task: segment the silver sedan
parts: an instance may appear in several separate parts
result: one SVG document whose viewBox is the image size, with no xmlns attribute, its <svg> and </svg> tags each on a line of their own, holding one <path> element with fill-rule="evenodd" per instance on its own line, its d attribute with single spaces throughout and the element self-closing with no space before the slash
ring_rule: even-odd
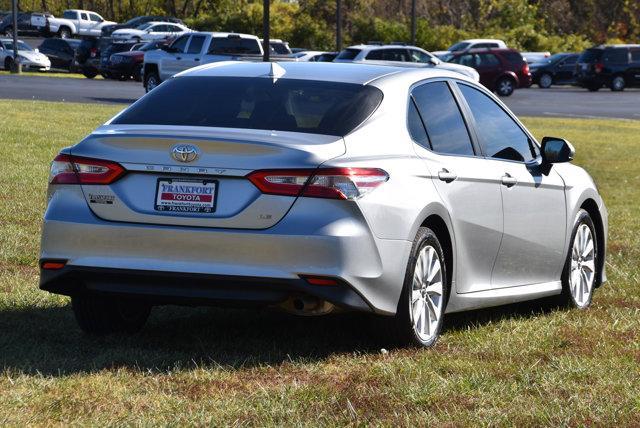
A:
<svg viewBox="0 0 640 428">
<path fill-rule="evenodd" d="M 276 307 L 301 315 L 321 315 L 337 310 L 365 311 L 386 317 L 397 341 L 427 348 L 437 342 L 445 314 L 556 295 L 579 310 L 590 306 L 595 289 L 606 280 L 604 267 L 608 213 L 591 177 L 582 169 L 570 163 L 575 151 L 568 141 L 550 136 L 539 142 L 500 101 L 478 83 L 447 70 L 330 63 L 228 63 L 197 67 L 168 80 L 75 145 L 61 151 L 52 163 L 41 249 L 41 289 L 70 296 L 79 327 L 92 334 L 139 330 L 155 304 L 237 304 Z"/>
</svg>

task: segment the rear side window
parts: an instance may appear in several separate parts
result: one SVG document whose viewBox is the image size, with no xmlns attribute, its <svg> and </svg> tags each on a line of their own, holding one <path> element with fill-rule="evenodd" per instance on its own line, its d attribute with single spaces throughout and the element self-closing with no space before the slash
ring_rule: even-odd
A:
<svg viewBox="0 0 640 428">
<path fill-rule="evenodd" d="M 506 112 L 489 97 L 480 91 L 464 84 L 458 84 L 460 89 L 469 106 L 475 121 L 478 139 L 487 157 L 516 161 L 525 162 L 532 160 L 536 155 L 528 136 Z"/>
<path fill-rule="evenodd" d="M 432 149 L 439 153 L 458 155 L 474 155 L 472 144 L 460 110 L 446 82 L 432 82 L 417 87 L 411 92 L 424 124 Z"/>
<path fill-rule="evenodd" d="M 349 48 L 344 50 L 339 53 L 336 59 L 340 59 L 351 60 L 356 59 L 357 55 L 362 51 L 358 49 L 353 49 Z"/>
<path fill-rule="evenodd" d="M 636 49 L 638 50 L 632 50 L 631 53 L 631 60 L 634 62 L 640 62 L 640 49 Z"/>
<path fill-rule="evenodd" d="M 512 64 L 520 64 L 524 62 L 524 60 L 521 54 L 517 52 L 505 52 L 503 54 L 507 61 Z"/>
<path fill-rule="evenodd" d="M 190 54 L 199 54 L 202 50 L 203 45 L 206 38 L 205 36 L 192 36 L 191 41 L 189 45 L 188 52 Z"/>
<path fill-rule="evenodd" d="M 629 55 L 629 51 L 626 49 L 606 49 L 603 56 L 603 61 L 607 63 L 623 64 L 628 62 Z"/>
<path fill-rule="evenodd" d="M 66 19 L 74 20 L 77 19 L 77 13 L 72 11 L 67 11 L 63 12 L 63 18 Z"/>
<path fill-rule="evenodd" d="M 566 59 L 562 60 L 562 64 L 565 65 L 574 65 L 577 61 L 578 57 L 573 55 L 571 56 L 566 57 Z"/>
<path fill-rule="evenodd" d="M 209 54 L 261 54 L 259 43 L 256 39 L 246 39 L 238 37 L 217 37 L 213 38 L 209 49 Z"/>
<path fill-rule="evenodd" d="M 426 148 L 430 148 L 428 137 L 421 118 L 419 114 L 414 100 L 410 97 L 409 104 L 407 123 L 409 132 L 413 140 L 420 145 Z"/>
<path fill-rule="evenodd" d="M 478 66 L 481 67 L 494 67 L 500 65 L 500 62 L 498 58 L 493 54 L 478 54 L 479 62 Z"/>
<path fill-rule="evenodd" d="M 279 79 L 275 82 L 266 78 L 228 77 L 210 77 L 188 76 L 168 80 L 135 103 L 114 120 L 114 124 L 168 125 L 255 129 L 298 132 L 342 136 L 346 135 L 366 119 L 379 105 L 383 96 L 379 89 L 367 85 L 292 79 Z"/>
<path fill-rule="evenodd" d="M 591 63 L 599 61 L 601 58 L 603 53 L 603 49 L 595 49 L 591 48 L 593 49 L 588 49 L 583 52 L 580 56 L 578 60 L 578 62 L 583 63 Z"/>
</svg>

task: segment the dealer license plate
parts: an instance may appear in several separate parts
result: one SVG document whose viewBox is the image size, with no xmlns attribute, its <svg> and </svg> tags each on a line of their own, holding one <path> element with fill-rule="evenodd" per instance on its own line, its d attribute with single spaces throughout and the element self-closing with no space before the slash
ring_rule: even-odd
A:
<svg viewBox="0 0 640 428">
<path fill-rule="evenodd" d="M 164 179 L 160 178 L 157 183 L 157 188 L 155 202 L 155 209 L 158 211 L 173 212 L 196 213 L 214 213 L 216 205 L 217 181 L 213 180 L 194 180 L 172 179 Z"/>
</svg>

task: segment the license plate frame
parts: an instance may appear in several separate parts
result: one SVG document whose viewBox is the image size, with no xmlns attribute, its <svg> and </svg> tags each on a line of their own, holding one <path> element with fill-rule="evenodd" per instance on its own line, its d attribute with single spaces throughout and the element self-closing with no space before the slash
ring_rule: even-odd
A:
<svg viewBox="0 0 640 428">
<path fill-rule="evenodd" d="M 219 190 L 219 180 L 187 178 L 170 178 L 162 177 L 157 179 L 154 200 L 154 209 L 158 212 L 162 213 L 183 214 L 211 214 L 215 213 L 217 206 L 217 198 Z M 174 194 L 201 196 L 209 196 L 203 193 L 199 194 L 195 193 L 165 192 L 161 194 L 160 188 L 162 183 L 170 184 L 185 183 L 203 186 L 206 188 L 211 188 L 211 202 L 205 201 L 186 200 L 182 201 L 178 200 L 173 203 L 167 202 L 163 203 L 161 197 L 164 194 Z"/>
</svg>

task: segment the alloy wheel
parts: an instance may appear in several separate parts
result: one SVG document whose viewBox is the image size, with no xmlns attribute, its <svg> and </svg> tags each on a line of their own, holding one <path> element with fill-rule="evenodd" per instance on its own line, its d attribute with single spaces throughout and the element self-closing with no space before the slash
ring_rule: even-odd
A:
<svg viewBox="0 0 640 428">
<path fill-rule="evenodd" d="M 437 252 L 434 247 L 427 245 L 420 252 L 416 260 L 414 271 L 412 287 L 410 312 L 412 324 L 416 334 L 422 341 L 426 342 L 431 341 L 438 332 L 438 324 L 442 316 L 444 299 L 443 298 L 442 268 L 440 259 Z"/>
<path fill-rule="evenodd" d="M 543 88 L 549 88 L 552 84 L 552 77 L 548 74 L 544 73 L 540 78 L 540 86 Z"/>
<path fill-rule="evenodd" d="M 595 243 L 591 229 L 585 224 L 581 224 L 578 228 L 576 232 L 572 249 L 571 260 L 571 265 L 569 281 L 571 294 L 577 306 L 581 308 L 588 306 L 593 289 L 595 278 L 596 263 L 595 256 Z"/>
</svg>

